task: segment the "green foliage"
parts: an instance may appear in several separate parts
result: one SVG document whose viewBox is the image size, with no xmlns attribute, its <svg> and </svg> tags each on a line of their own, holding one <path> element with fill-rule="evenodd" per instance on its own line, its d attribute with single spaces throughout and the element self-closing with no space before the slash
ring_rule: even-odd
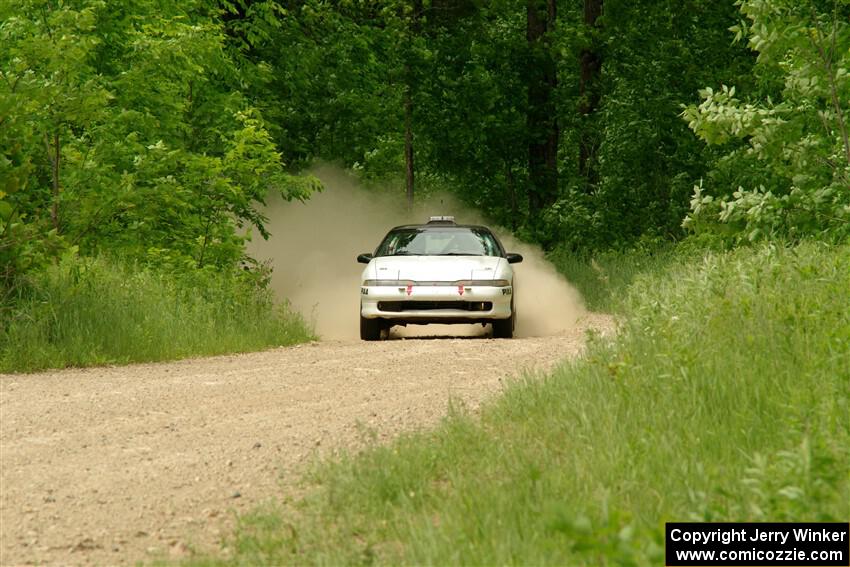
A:
<svg viewBox="0 0 850 567">
<path fill-rule="evenodd" d="M 838 0 L 828 3 L 811 1 L 743 0 L 738 2 L 743 19 L 730 29 L 758 54 L 756 72 L 779 85 L 776 97 L 750 95 L 751 103 L 737 98 L 735 86 L 700 90 L 701 104 L 688 106 L 683 114 L 692 129 L 707 143 L 733 149 L 721 159 L 718 171 L 696 186 L 685 226 L 697 232 L 717 232 L 736 240 L 758 240 L 778 235 L 793 238 L 815 235 L 839 239 L 850 237 L 850 146 L 848 131 L 850 119 L 850 3 Z M 755 177 L 749 173 L 755 166 L 761 171 Z M 737 170 L 743 173 L 729 175 L 725 172 Z"/>
<path fill-rule="evenodd" d="M 274 3 L 256 3 L 247 19 L 227 26 L 220 10 L 205 2 L 164 3 L 157 0 L 133 0 L 119 5 L 98 0 L 53 3 L 34 0 L 0 0 L 0 227 L 0 369 L 13 370 L 149 360 L 259 348 L 305 340 L 309 335 L 300 319 L 274 308 L 268 295 L 249 280 L 263 274 L 233 276 L 241 266 L 252 266 L 243 249 L 252 227 L 263 237 L 269 237 L 259 207 L 271 190 L 289 199 L 305 199 L 320 186 L 315 179 L 289 174 L 250 86 L 266 81 L 267 68 L 243 56 L 251 42 L 264 40 L 276 26 Z M 90 259 L 104 253 L 118 261 Z"/>
<path fill-rule="evenodd" d="M 243 258 L 244 227 L 253 226 L 265 237 L 264 217 L 254 208 L 273 190 L 290 199 L 304 199 L 319 186 L 315 179 L 295 177 L 285 171 L 283 159 L 247 86 L 260 73 L 261 65 L 247 64 L 225 30 L 220 11 L 200 2 L 169 4 L 151 0 L 136 0 L 117 7 L 98 0 L 64 3 L 3 1 L 0 5 L 0 43 L 0 109 L 4 110 L 0 161 L 5 185 L 0 196 L 0 211 L 15 210 L 17 223 L 30 225 L 29 234 L 49 239 L 48 226 L 86 254 L 109 250 L 144 262 L 167 263 L 180 268 L 210 264 L 229 269 Z M 246 23 L 239 30 L 255 38 L 252 26 Z"/>
<path fill-rule="evenodd" d="M 274 77 L 260 88 L 264 99 L 278 101 L 263 110 L 278 145 L 291 162 L 301 163 L 317 157 L 350 166 L 367 179 L 397 179 L 403 171 L 404 92 L 411 87 L 416 177 L 439 178 L 467 203 L 527 238 L 582 251 L 627 247 L 642 237 L 679 238 L 693 182 L 707 172 L 715 157 L 675 115 L 679 106 L 695 101 L 696 92 L 704 83 L 737 82 L 749 85 L 754 57 L 741 45 L 730 45 L 727 28 L 737 22 L 737 10 L 727 3 L 694 0 L 677 7 L 651 2 L 607 2 L 601 30 L 586 30 L 580 4 L 559 6 L 557 23 L 546 45 L 557 64 L 558 80 L 555 109 L 562 136 L 558 165 L 561 181 L 556 203 L 539 218 L 529 217 L 528 91 L 529 69 L 540 54 L 531 52 L 526 36 L 526 4 L 506 2 L 281 2 L 283 16 L 280 26 L 269 31 L 273 40 L 256 46 L 249 57 L 271 63 Z M 600 46 L 603 59 L 600 108 L 593 117 L 578 116 L 583 100 L 578 90 L 581 52 L 591 42 Z M 592 156 L 598 179 L 589 183 L 578 170 L 578 144 L 583 131 L 590 131 L 599 143 L 599 154 Z"/>
<path fill-rule="evenodd" d="M 642 245 L 639 243 L 626 250 L 613 250 L 589 254 L 577 254 L 564 245 L 558 247 L 547 255 L 547 259 L 553 264 L 580 293 L 586 307 L 593 312 L 623 313 L 626 308 L 625 301 L 628 289 L 640 275 L 658 273 L 674 263 L 686 260 L 692 253 L 686 252 L 682 246 L 677 247 L 661 242 L 647 242 Z"/>
<path fill-rule="evenodd" d="M 498 223 L 516 230 L 522 228 L 527 218 L 528 154 L 526 124 L 527 97 L 524 71 L 528 57 L 525 33 L 524 5 L 495 2 L 488 5 L 466 7 L 461 3 L 445 12 L 434 10 L 426 26 L 428 54 L 419 61 L 421 79 L 417 86 L 415 102 L 417 149 L 421 169 L 444 177 L 462 200 L 486 213 Z"/>
<path fill-rule="evenodd" d="M 268 62 L 270 69 L 267 80 L 256 87 L 266 102 L 263 109 L 278 147 L 291 162 L 304 164 L 315 158 L 341 162 L 362 172 L 367 176 L 398 176 L 402 170 L 403 88 L 405 2 L 364 3 L 360 2 L 329 3 L 316 0 L 280 3 L 281 16 L 277 26 L 269 30 L 270 39 L 254 45 L 249 55 L 251 60 Z"/>
<path fill-rule="evenodd" d="M 576 61 L 582 48 L 591 40 L 582 32 L 581 14 L 568 13 L 561 19 L 561 45 L 569 55 L 562 60 L 562 184 L 561 198 L 549 212 L 549 222 L 561 241 L 577 252 L 612 248 L 627 249 L 642 238 L 676 239 L 682 236 L 681 221 L 686 212 L 693 182 L 705 173 L 714 159 L 712 149 L 704 147 L 675 115 L 675 109 L 695 99 L 697 89 L 706 83 L 727 82 L 752 83 L 751 71 L 754 59 L 742 45 L 730 45 L 727 28 L 737 21 L 737 14 L 731 3 L 694 0 L 672 4 L 660 2 L 625 2 L 606 0 L 601 35 L 603 64 L 600 109 L 590 117 L 579 116 L 574 110 L 580 104 Z M 590 186 L 577 170 L 579 133 L 589 129 L 598 143 L 598 155 L 594 156 L 598 181 Z"/>
<path fill-rule="evenodd" d="M 300 167 L 317 158 L 343 163 L 368 179 L 398 179 L 403 169 L 405 95 L 411 93 L 416 175 L 450 187 L 463 200 L 524 237 L 582 252 L 628 248 L 643 238 L 677 240 L 690 205 L 686 228 L 737 239 L 824 234 L 829 238 L 846 236 L 849 146 L 846 140 L 849 87 L 847 1 L 746 0 L 737 6 L 705 0 L 670 3 L 607 1 L 598 27 L 587 28 L 580 4 L 559 6 L 557 21 L 543 46 L 528 46 L 525 4 L 506 2 L 341 2 L 271 0 L 171 3 L 137 0 L 114 5 L 98 0 L 54 4 L 3 0 L 0 4 L 0 118 L 1 216 L 15 209 L 18 223 L 45 237 L 51 228 L 86 254 L 104 250 L 175 266 L 232 265 L 242 256 L 244 225 L 265 236 L 264 220 L 255 207 L 271 189 L 300 200 L 317 188 L 315 181 L 293 177 L 284 164 Z M 535 219 L 529 211 L 528 71 L 543 47 L 556 63 L 558 79 L 554 110 L 562 134 L 557 163 L 560 181 L 556 201 Z M 582 53 L 590 46 L 601 56 L 598 109 L 589 115 L 580 111 L 588 98 L 579 92 Z M 578 170 L 581 140 L 593 140 L 592 177 Z M 743 41 L 731 45 L 729 28 Z M 687 124 L 675 115 L 684 106 Z"/>
<path fill-rule="evenodd" d="M 585 359 L 565 365 L 551 375 L 517 382 L 477 417 L 455 409 L 436 431 L 405 436 L 391 444 L 322 465 L 314 476 L 320 486 L 294 509 L 264 510 L 243 519 L 232 547 L 234 557 L 197 564 L 459 564 L 656 565 L 663 561 L 663 534 L 665 521 L 841 521 L 847 518 L 850 495 L 850 430 L 847 419 L 850 372 L 850 249 L 809 243 L 793 248 L 770 245 L 707 256 L 638 277 L 630 292 L 625 323 L 617 340 L 596 340 Z"/>
<path fill-rule="evenodd" d="M 26 285 L 17 288 L 13 303 L 1 311 L 0 342 L 0 372 L 32 371 L 41 369 L 151 361 L 263 349 L 311 340 L 312 335 L 301 318 L 283 306 L 275 306 L 270 292 L 263 288 L 262 276 L 248 272 L 220 272 L 210 269 L 177 276 L 135 266 L 127 266 L 105 258 L 81 258 L 67 254 L 60 263 L 30 276 Z"/>
</svg>

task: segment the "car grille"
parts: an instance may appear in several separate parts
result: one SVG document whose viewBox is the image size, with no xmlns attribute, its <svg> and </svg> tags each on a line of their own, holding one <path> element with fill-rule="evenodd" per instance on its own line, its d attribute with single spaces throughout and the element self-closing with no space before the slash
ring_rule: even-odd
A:
<svg viewBox="0 0 850 567">
<path fill-rule="evenodd" d="M 411 301 L 382 301 L 378 302 L 378 310 L 388 312 L 397 312 L 427 310 L 443 310 L 447 309 L 469 311 L 491 311 L 493 302 L 450 301 L 429 301 L 413 300 Z"/>
</svg>

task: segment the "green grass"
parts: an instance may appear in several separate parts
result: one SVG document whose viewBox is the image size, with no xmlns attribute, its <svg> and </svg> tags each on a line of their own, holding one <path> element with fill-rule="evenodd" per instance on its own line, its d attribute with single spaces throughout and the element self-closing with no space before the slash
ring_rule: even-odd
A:
<svg viewBox="0 0 850 567">
<path fill-rule="evenodd" d="M 687 257 L 681 250 L 669 245 L 645 249 L 603 252 L 592 255 L 576 255 L 561 247 L 548 254 L 548 258 L 555 266 L 581 293 L 587 307 L 593 311 L 623 313 L 626 307 L 624 300 L 631 285 L 640 275 L 658 273 L 673 263 L 681 261 Z"/>
<path fill-rule="evenodd" d="M 594 341 L 585 359 L 566 364 L 550 375 L 521 379 L 476 417 L 455 409 L 434 431 L 405 436 L 390 444 L 320 465 L 309 480 L 318 486 L 304 500 L 244 516 L 231 544 L 233 558 L 196 560 L 194 564 L 557 564 L 562 565 L 663 564 L 663 530 L 665 521 L 846 521 L 850 515 L 850 249 L 807 244 L 795 248 L 767 247 L 717 254 L 637 277 L 624 306 L 630 318 L 615 342 Z"/>
<path fill-rule="evenodd" d="M 300 316 L 274 305 L 270 294 L 244 278 L 213 272 L 200 272 L 179 277 L 155 272 L 149 269 L 126 267 L 103 258 L 66 260 L 33 277 L 20 296 L 2 312 L 5 319 L 0 326 L 0 372 L 22 372 L 53 368 L 166 360 L 193 356 L 249 351 L 311 340 L 312 335 Z"/>
</svg>

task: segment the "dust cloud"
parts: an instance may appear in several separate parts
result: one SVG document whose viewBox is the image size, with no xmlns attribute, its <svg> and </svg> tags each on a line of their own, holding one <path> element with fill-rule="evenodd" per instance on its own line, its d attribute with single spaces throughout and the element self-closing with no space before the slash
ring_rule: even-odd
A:
<svg viewBox="0 0 850 567">
<path fill-rule="evenodd" d="M 249 254 L 259 260 L 269 260 L 274 268 L 271 283 L 273 290 L 280 299 L 286 298 L 311 323 L 322 339 L 359 339 L 359 281 L 364 265 L 356 262 L 357 253 L 372 252 L 390 228 L 400 224 L 424 222 L 431 215 L 455 215 L 458 222 L 487 224 L 477 212 L 466 209 L 449 196 L 435 197 L 416 204 L 413 212 L 405 211 L 403 193 L 361 189 L 355 177 L 338 168 L 325 165 L 311 171 L 326 187 L 304 203 L 287 202 L 279 198 L 270 199 L 264 211 L 269 220 L 267 227 L 272 235 L 267 242 L 256 236 L 248 246 Z M 525 262 L 515 265 L 517 336 L 545 336 L 563 333 L 574 327 L 579 317 L 585 313 L 579 293 L 545 259 L 541 249 L 517 241 L 508 232 L 491 225 L 509 251 L 522 253 Z M 405 328 L 395 326 L 390 337 L 431 336 L 485 336 L 489 331 L 489 325 L 410 325 Z"/>
</svg>

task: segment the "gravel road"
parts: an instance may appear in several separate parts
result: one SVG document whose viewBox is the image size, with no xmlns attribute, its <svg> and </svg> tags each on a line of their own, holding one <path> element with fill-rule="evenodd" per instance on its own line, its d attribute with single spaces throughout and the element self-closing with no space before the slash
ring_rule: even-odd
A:
<svg viewBox="0 0 850 567">
<path fill-rule="evenodd" d="M 320 342 L 250 354 L 121 367 L 69 370 L 28 375 L 0 375 L 0 564 L 125 564 L 159 558 L 179 558 L 198 550 L 213 550 L 232 528 L 235 515 L 291 491 L 304 465 L 313 458 L 363 446 L 367 438 L 388 439 L 399 432 L 431 425 L 444 415 L 450 398 L 460 400 L 472 409 L 499 390 L 508 378 L 527 370 L 544 369 L 582 350 L 586 328 L 611 331 L 613 322 L 605 315 L 588 315 L 573 331 L 557 336 L 503 340 L 480 338 L 422 338 L 377 342 Z"/>
</svg>

